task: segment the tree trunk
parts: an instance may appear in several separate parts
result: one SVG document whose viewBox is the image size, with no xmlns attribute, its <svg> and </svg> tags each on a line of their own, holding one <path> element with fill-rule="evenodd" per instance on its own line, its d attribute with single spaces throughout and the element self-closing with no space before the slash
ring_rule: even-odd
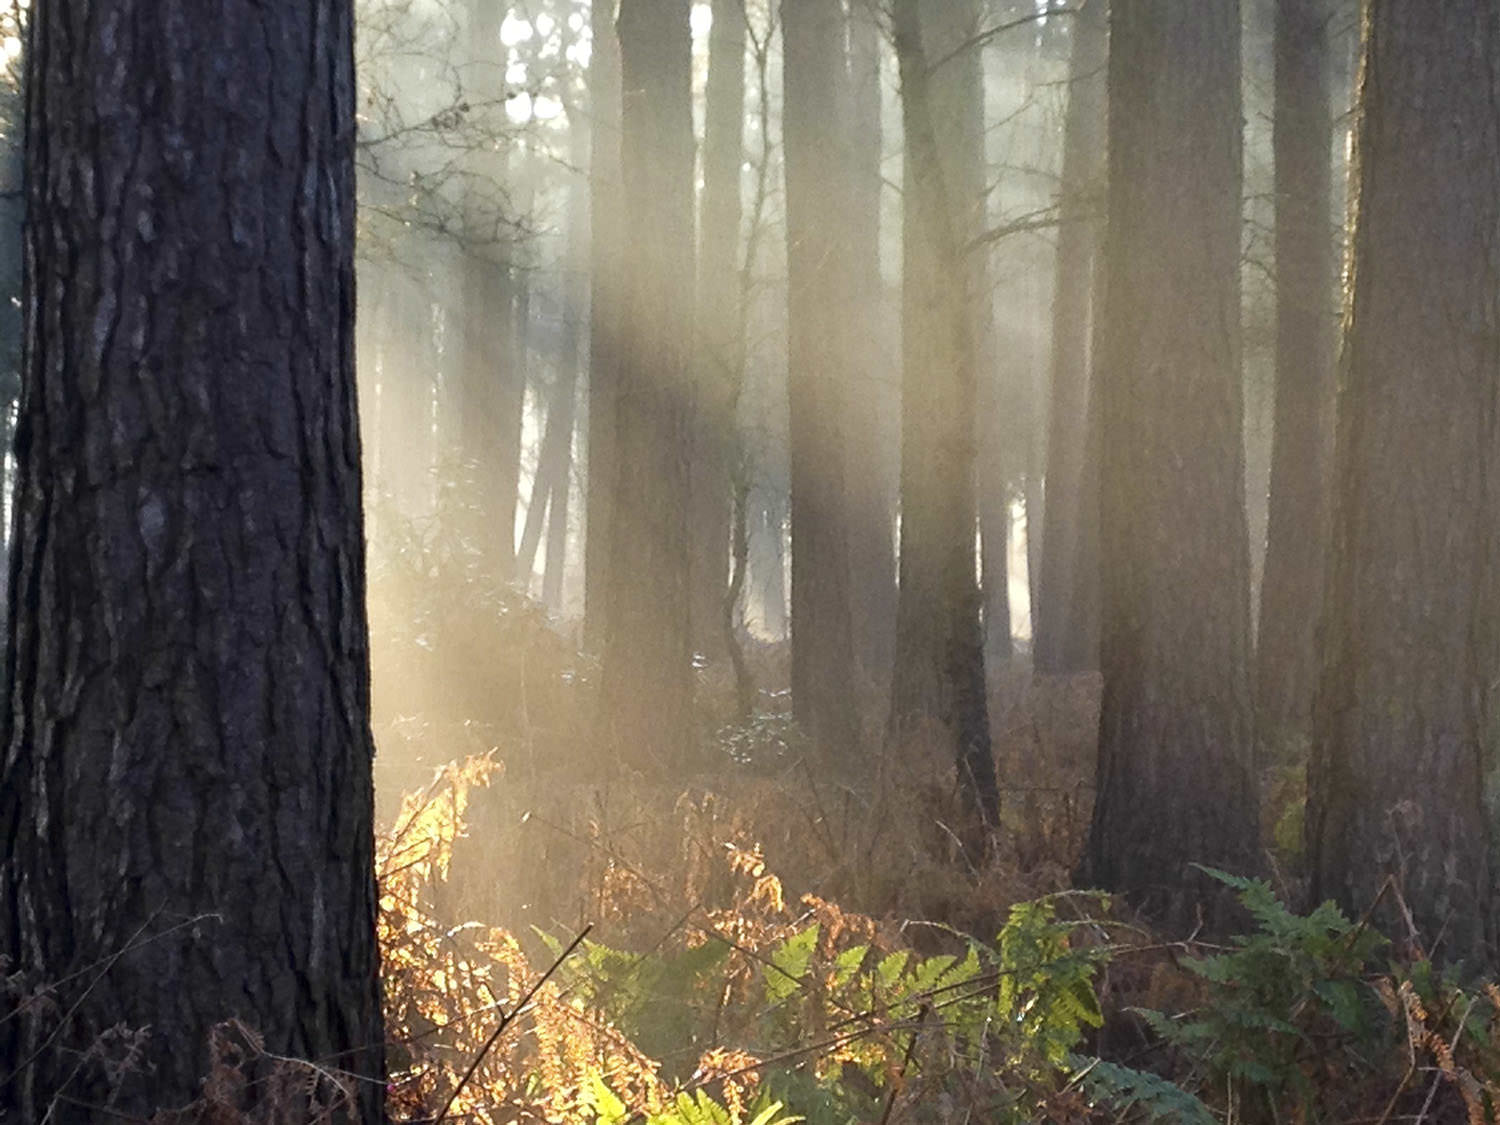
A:
<svg viewBox="0 0 1500 1125">
<path fill-rule="evenodd" d="M 886 343 L 888 319 L 880 260 L 882 173 L 882 146 L 880 64 L 882 40 L 874 6 L 857 1 L 848 6 L 849 113 L 844 171 L 848 195 L 845 205 L 852 290 L 848 316 L 855 329 L 850 355 L 851 368 L 843 397 L 844 439 L 849 520 L 851 608 L 854 643 L 862 683 L 886 697 L 890 678 L 896 611 L 896 572 L 893 513 L 899 452 L 897 382 Z"/>
<path fill-rule="evenodd" d="M 900 73 L 907 163 L 903 198 L 904 267 L 900 583 L 889 736 L 897 748 L 915 738 L 937 735 L 953 749 L 962 797 L 988 826 L 998 823 L 998 800 L 987 713 L 980 592 L 975 573 L 975 420 L 978 383 L 971 271 L 962 257 L 961 243 L 972 231 L 960 149 L 973 138 L 946 109 L 955 103 L 944 87 L 956 69 L 979 66 L 978 52 L 969 50 L 948 61 L 931 83 L 923 34 L 932 26 L 936 57 L 977 32 L 978 5 L 937 0 L 895 0 L 893 26 Z"/>
<path fill-rule="evenodd" d="M 1074 673 L 1098 667 L 1097 596 L 1079 595 L 1081 584 L 1097 584 L 1097 554 L 1085 553 L 1086 545 L 1097 540 L 1093 529 L 1081 526 L 1097 519 L 1097 503 L 1083 492 L 1089 447 L 1090 353 L 1094 300 L 1095 259 L 1102 228 L 1108 31 L 1105 0 L 1085 0 L 1074 16 L 1069 98 L 1066 112 L 1052 324 L 1051 386 L 1046 453 L 1046 496 L 1042 524 L 1040 568 L 1034 579 L 1037 590 L 1033 654 L 1035 670 L 1046 673 Z"/>
<path fill-rule="evenodd" d="M 575 407 L 576 363 L 568 363 L 565 356 L 559 356 L 547 409 L 534 477 L 519 547 L 516 555 L 517 579 L 522 589 L 529 589 L 534 573 L 537 553 L 542 541 L 544 527 L 549 533 L 549 552 L 551 523 L 556 518 L 558 505 L 562 504 L 564 521 L 569 478 Z"/>
<path fill-rule="evenodd" d="M 1373 0 L 1366 7 L 1366 39 L 1357 115 L 1352 283 L 1338 398 L 1334 517 L 1324 659 L 1316 708 L 1307 826 L 1313 893 L 1361 913 L 1375 903 L 1385 878 L 1394 874 L 1420 943 L 1446 960 L 1493 954 L 1493 896 L 1482 785 L 1495 726 L 1497 445 L 1495 432 L 1497 285 L 1500 263 L 1494 236 L 1500 228 L 1500 148 L 1493 94 L 1500 79 L 1500 16 L 1491 2 L 1454 0 L 1435 18 L 1431 6 L 1410 0 Z M 1375 916 L 1395 938 L 1412 936 L 1389 893 Z"/>
<path fill-rule="evenodd" d="M 655 769 L 678 769 L 692 747 L 691 647 L 688 626 L 688 440 L 691 397 L 694 142 L 691 109 L 690 0 L 621 0 L 618 24 L 624 97 L 621 138 L 624 216 L 631 234 L 622 257 L 624 286 L 616 354 L 616 457 L 608 622 L 602 672 L 604 744 L 630 763 Z"/>
<path fill-rule="evenodd" d="M 621 83 L 619 45 L 615 27 L 616 0 L 598 0 L 590 6 L 591 51 L 587 85 L 590 100 L 591 134 L 590 181 L 590 277 L 588 366 L 587 457 L 585 484 L 585 641 L 592 647 L 602 647 L 608 619 L 614 496 L 616 473 L 617 383 L 618 349 L 621 343 L 619 304 L 622 296 L 621 254 L 623 249 L 621 201 Z"/>
<path fill-rule="evenodd" d="M 494 245 L 494 219 L 484 201 L 486 182 L 502 182 L 509 172 L 505 156 L 486 150 L 474 154 L 477 199 L 470 200 L 460 270 L 462 324 L 459 331 L 454 386 L 444 389 L 441 411 L 454 422 L 444 428 L 446 462 L 440 470 L 454 473 L 455 503 L 448 512 L 468 554 L 487 572 L 505 581 L 514 577 L 514 527 L 518 496 L 521 424 L 526 373 L 517 360 L 511 315 L 513 296 L 503 247 Z M 468 53 L 475 97 L 489 102 L 504 96 L 500 33 L 504 6 L 492 0 L 468 0 Z"/>
<path fill-rule="evenodd" d="M 1327 477 L 1334 362 L 1335 243 L 1331 225 L 1332 133 L 1327 34 L 1331 7 L 1322 0 L 1277 0 L 1275 15 L 1275 98 L 1276 380 L 1266 561 L 1260 596 L 1257 653 L 1257 733 L 1260 746 L 1274 755 L 1295 749 L 1298 760 L 1308 735 L 1317 673 L 1316 627 L 1321 612 L 1327 533 Z"/>
<path fill-rule="evenodd" d="M 58 0 L 33 8 L 29 85 L 26 379 L 18 438 L 19 476 L 3 766 L 0 770 L 0 949 L 29 980 L 57 985 L 56 1004 L 2 1020 L 0 1105 L 26 1121 L 135 1119 L 193 1100 L 208 1069 L 210 1030 L 235 1017 L 265 1037 L 266 1050 L 358 1073 L 345 1120 L 381 1120 L 383 1040 L 375 931 L 368 658 L 354 358 L 353 6 L 343 0 L 289 0 L 198 6 L 123 0 L 105 12 L 84 0 Z M 118 1027 L 139 1030 L 139 1055 L 122 1078 L 107 1074 L 132 1045 Z M 264 1084 L 244 1092 L 246 1111 L 272 1097 Z"/>
<path fill-rule="evenodd" d="M 822 753 L 835 762 L 848 762 L 857 743 L 844 453 L 841 403 L 850 370 L 847 304 L 851 288 L 840 191 L 844 60 L 842 8 L 838 0 L 786 0 L 782 3 L 787 211 L 789 436 L 791 472 L 791 682 L 794 713 Z"/>
<path fill-rule="evenodd" d="M 691 607 L 693 644 L 698 651 L 723 654 L 722 608 L 729 579 L 731 479 L 731 461 L 737 444 L 735 408 L 744 362 L 740 291 L 741 166 L 744 156 L 746 18 L 743 0 L 713 0 L 707 85 L 696 314 L 698 322 L 697 399 L 694 417 L 691 534 Z"/>
<path fill-rule="evenodd" d="M 1109 561 L 1103 580 L 1101 660 L 1104 679 L 1096 802 L 1083 875 L 1096 885 L 1129 894 L 1148 912 L 1180 925 L 1190 917 L 1191 862 L 1244 871 L 1257 863 L 1257 786 L 1252 762 L 1249 657 L 1248 541 L 1244 508 L 1239 287 L 1241 148 L 1238 3 L 1228 0 L 1113 0 L 1109 65 L 1109 221 L 1104 245 L 1105 293 L 1098 379 L 1102 553 Z"/>
</svg>

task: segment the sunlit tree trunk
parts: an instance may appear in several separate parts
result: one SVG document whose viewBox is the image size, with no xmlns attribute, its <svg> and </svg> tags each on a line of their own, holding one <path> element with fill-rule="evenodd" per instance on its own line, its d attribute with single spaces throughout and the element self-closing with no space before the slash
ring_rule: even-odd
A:
<svg viewBox="0 0 1500 1125">
<path fill-rule="evenodd" d="M 619 307 L 622 299 L 620 142 L 621 88 L 619 45 L 615 30 L 615 0 L 598 0 L 590 5 L 591 51 L 587 85 L 591 118 L 588 389 L 585 495 L 585 638 L 592 647 L 602 646 L 608 617 L 616 455 L 617 351 L 620 345 Z"/>
<path fill-rule="evenodd" d="M 1500 12 L 1490 0 L 1453 0 L 1438 13 L 1418 0 L 1371 0 L 1366 7 L 1366 38 L 1357 114 L 1352 284 L 1338 394 L 1334 516 L 1324 658 L 1316 710 L 1307 825 L 1313 893 L 1361 913 L 1374 903 L 1387 876 L 1394 875 L 1420 944 L 1446 959 L 1493 956 L 1492 884 L 1481 788 L 1495 728 L 1497 478 L 1496 404 L 1500 381 L 1495 326 L 1500 317 L 1500 125 L 1493 94 L 1500 85 Z M 1376 917 L 1398 940 L 1411 936 L 1396 895 L 1386 894 Z"/>
<path fill-rule="evenodd" d="M 1329 420 L 1334 368 L 1335 243 L 1331 226 L 1332 133 L 1327 32 L 1332 9 L 1324 0 L 1278 0 L 1275 12 L 1275 89 L 1274 132 L 1276 183 L 1276 380 L 1267 549 L 1260 599 L 1256 664 L 1258 743 L 1273 754 L 1307 738 L 1316 678 L 1316 629 L 1322 601 L 1327 527 L 1327 468 L 1331 457 Z"/>
<path fill-rule="evenodd" d="M 691 606 L 693 643 L 698 650 L 717 654 L 724 651 L 722 607 L 729 578 L 731 471 L 736 442 L 734 409 L 744 363 L 739 298 L 740 281 L 741 167 L 744 157 L 746 19 L 743 0 L 717 0 L 713 4 L 706 100 L 696 314 L 698 322 L 696 365 L 697 397 L 694 415 L 691 530 Z"/>
<path fill-rule="evenodd" d="M 1241 156 L 1239 6 L 1235 0 L 1112 0 L 1109 65 L 1109 220 L 1104 247 L 1105 288 L 1098 377 L 1103 583 L 1101 661 L 1104 678 L 1096 799 L 1083 876 L 1095 885 L 1128 893 L 1146 910 L 1180 924 L 1190 918 L 1192 862 L 1243 871 L 1257 862 L 1257 795 L 1250 730 L 1248 545 L 1243 484 L 1239 273 Z"/>
<path fill-rule="evenodd" d="M 1052 343 L 1045 502 L 1040 565 L 1032 580 L 1037 589 L 1033 655 L 1035 670 L 1050 673 L 1078 672 L 1098 666 L 1097 582 L 1099 558 L 1089 548 L 1096 544 L 1097 497 L 1083 494 L 1089 448 L 1090 347 L 1093 328 L 1095 263 L 1102 224 L 1105 163 L 1105 95 L 1108 34 L 1106 0 L 1085 0 L 1073 17 L 1071 69 L 1065 125 L 1052 321 Z"/>
<path fill-rule="evenodd" d="M 882 40 L 875 6 L 859 2 L 848 5 L 848 118 L 845 138 L 847 198 L 844 202 L 852 289 L 847 317 L 854 330 L 849 358 L 851 366 L 844 393 L 846 481 L 849 515 L 851 609 L 855 650 L 863 681 L 884 695 L 889 683 L 896 611 L 896 572 L 893 519 L 899 442 L 896 436 L 899 409 L 895 366 L 891 361 L 889 319 L 880 263 L 882 173 L 881 66 Z"/>
<path fill-rule="evenodd" d="M 195 1099 L 208 1069 L 210 1028 L 234 1017 L 264 1037 L 267 1051 L 359 1073 L 344 1120 L 381 1121 L 383 1040 L 375 931 L 368 658 L 354 358 L 353 6 L 345 0 L 281 0 L 196 6 L 122 0 L 105 12 L 85 0 L 56 0 L 31 10 L 25 385 L 17 444 L 20 470 L 0 803 L 0 951 L 27 980 L 55 985 L 54 1003 L 0 1013 L 0 1118 L 25 1122 L 139 1120 Z M 134 1065 L 111 1077 L 128 1046 L 116 1027 L 141 1033 Z M 250 1118 L 268 1110 L 269 1085 L 245 1093 Z M 279 1115 L 310 1120 L 294 1091 Z"/>
<path fill-rule="evenodd" d="M 971 271 L 961 249 L 971 227 L 958 147 L 973 140 L 941 106 L 951 106 L 931 80 L 923 33 L 935 29 L 937 43 L 956 46 L 977 30 L 978 5 L 937 0 L 895 0 L 893 25 L 901 82 L 906 163 L 903 202 L 904 267 L 900 583 L 889 736 L 895 746 L 936 733 L 953 748 L 964 800 L 989 824 L 998 822 L 998 799 L 990 741 L 985 684 L 980 592 L 975 572 L 975 420 L 978 379 Z M 979 65 L 971 50 L 946 61 L 946 69 Z"/>
<path fill-rule="evenodd" d="M 624 91 L 621 140 L 624 220 L 631 234 L 622 251 L 622 295 L 615 361 L 616 421 L 613 526 L 610 536 L 610 591 L 602 676 L 604 744 L 625 760 L 650 768 L 679 767 L 692 746 L 691 651 L 688 623 L 688 446 L 691 393 L 694 141 L 691 108 L 690 0 L 621 0 L 618 23 Z"/>
</svg>

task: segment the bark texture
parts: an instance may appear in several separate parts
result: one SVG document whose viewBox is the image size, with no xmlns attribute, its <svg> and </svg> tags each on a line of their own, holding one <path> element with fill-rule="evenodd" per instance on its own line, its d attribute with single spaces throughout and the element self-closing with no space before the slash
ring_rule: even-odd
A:
<svg viewBox="0 0 1500 1125">
<path fill-rule="evenodd" d="M 1036 581 L 1034 667 L 1044 673 L 1077 673 L 1098 666 L 1098 568 L 1097 541 L 1097 466 L 1090 466 L 1089 408 L 1096 263 L 1104 215 L 1106 70 L 1108 49 L 1107 5 L 1104 0 L 1085 0 L 1073 18 L 1068 101 L 1066 113 L 1052 320 L 1052 344 L 1046 452 L 1046 499 L 1042 515 L 1041 560 Z"/>
<path fill-rule="evenodd" d="M 352 1119 L 381 1119 L 383 1052 L 375 932 L 368 662 L 353 329 L 354 147 L 353 8 L 342 0 L 230 0 L 214 5 L 59 0 L 34 8 L 30 60 L 26 343 L 4 751 L 0 774 L 0 947 L 33 981 L 57 983 L 59 1007 L 4 1021 L 2 1098 L 21 1120 L 113 1120 L 191 1101 L 206 1070 L 209 1029 L 234 1016 L 264 1034 L 268 1050 L 360 1073 Z M 114 1026 L 144 1030 L 143 1054 L 112 1092 L 104 1071 L 125 1048 Z"/>
<path fill-rule="evenodd" d="M 787 202 L 789 444 L 791 472 L 791 682 L 794 714 L 824 754 L 835 760 L 848 760 L 856 741 L 848 522 L 842 401 L 849 374 L 850 335 L 845 318 L 850 291 L 848 249 L 839 191 L 843 146 L 844 19 L 840 0 L 784 0 L 781 8 L 784 50 L 784 119 Z"/>
<path fill-rule="evenodd" d="M 1275 153 L 1276 378 L 1266 559 L 1260 597 L 1256 655 L 1258 743 L 1273 755 L 1306 744 L 1317 673 L 1316 629 L 1321 610 L 1327 538 L 1327 476 L 1331 459 L 1330 420 L 1334 373 L 1336 257 L 1331 215 L 1333 129 L 1329 85 L 1328 26 L 1333 6 L 1323 0 L 1278 0 L 1275 11 L 1274 149 Z"/>
<path fill-rule="evenodd" d="M 620 758 L 650 770 L 677 768 L 691 749 L 691 650 L 688 626 L 688 446 L 691 403 L 694 143 L 691 110 L 690 0 L 622 0 L 617 21 L 622 64 L 623 215 L 631 233 L 622 253 L 623 296 L 617 341 L 614 499 L 610 537 L 608 620 L 602 671 L 603 743 Z"/>
<path fill-rule="evenodd" d="M 1243 871 L 1257 863 L 1257 791 L 1252 761 L 1249 677 L 1249 567 L 1243 484 L 1239 273 L 1241 154 L 1239 12 L 1235 0 L 1112 0 L 1109 65 L 1109 223 L 1104 246 L 1105 291 L 1098 372 L 1103 580 L 1101 660 L 1104 679 L 1096 802 L 1083 875 L 1095 885 L 1130 894 L 1148 911 L 1178 923 L 1190 918 L 1191 862 Z"/>
<path fill-rule="evenodd" d="M 1496 653 L 1497 401 L 1500 373 L 1495 330 L 1500 289 L 1500 134 L 1494 107 L 1500 88 L 1500 12 L 1487 0 L 1445 4 L 1440 17 L 1418 0 L 1375 0 L 1367 5 L 1365 55 L 1359 87 L 1352 287 L 1338 395 L 1335 510 L 1325 644 L 1309 781 L 1308 837 L 1314 897 L 1332 897 L 1354 912 L 1371 907 L 1386 876 L 1396 876 L 1422 945 L 1448 959 L 1491 953 L 1493 896 L 1482 793 L 1486 748 L 1493 745 Z M 1411 935 L 1388 894 L 1376 916 L 1398 940 Z"/>
<path fill-rule="evenodd" d="M 941 58 L 977 31 L 978 5 L 937 0 L 896 0 L 892 18 L 900 75 L 907 158 L 903 198 L 903 344 L 900 584 L 888 737 L 898 746 L 914 738 L 936 737 L 953 749 L 962 796 L 988 825 L 998 822 L 998 802 L 987 711 L 980 591 L 976 578 L 975 421 L 978 385 L 971 271 L 960 250 L 970 228 L 962 146 L 973 139 L 951 112 L 939 115 L 939 107 L 954 104 L 930 73 L 925 36 L 935 32 L 932 56 Z M 947 60 L 938 74 L 963 89 L 953 68 L 978 67 L 978 54 L 970 49 Z"/>
</svg>

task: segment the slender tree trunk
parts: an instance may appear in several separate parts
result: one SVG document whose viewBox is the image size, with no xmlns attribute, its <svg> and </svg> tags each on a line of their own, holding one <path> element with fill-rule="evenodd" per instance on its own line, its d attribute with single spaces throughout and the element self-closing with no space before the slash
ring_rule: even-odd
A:
<svg viewBox="0 0 1500 1125">
<path fill-rule="evenodd" d="M 857 0 L 848 7 L 849 112 L 845 172 L 848 197 L 845 203 L 852 291 L 848 318 L 855 328 L 850 355 L 851 368 L 843 400 L 849 519 L 851 606 L 856 656 L 864 684 L 873 686 L 883 699 L 889 686 L 896 612 L 896 572 L 893 513 L 899 455 L 897 381 L 885 347 L 887 311 L 880 259 L 882 172 L 882 147 L 880 66 L 882 42 L 875 6 Z"/>
<path fill-rule="evenodd" d="M 740 300 L 741 167 L 744 157 L 746 19 L 743 0 L 714 0 L 706 99 L 697 295 L 697 395 L 693 441 L 691 565 L 692 642 L 699 651 L 723 654 L 722 607 L 729 578 L 731 462 L 737 443 L 734 410 L 743 369 L 743 335 Z"/>
<path fill-rule="evenodd" d="M 691 646 L 688 625 L 688 442 L 691 399 L 694 139 L 692 130 L 690 0 L 622 0 L 618 23 L 624 96 L 621 139 L 624 215 L 631 233 L 622 258 L 624 285 L 616 361 L 616 457 L 608 619 L 602 674 L 604 741 L 619 757 L 650 768 L 679 768 L 692 746 Z"/>
<path fill-rule="evenodd" d="M 1276 301 L 1277 305 L 1276 381 L 1266 564 L 1262 583 L 1256 660 L 1259 742 L 1271 753 L 1306 741 L 1317 674 L 1316 626 L 1321 612 L 1327 533 L 1327 468 L 1331 459 L 1329 417 L 1333 390 L 1336 259 L 1331 217 L 1332 133 L 1327 34 L 1331 8 L 1324 0 L 1277 0 L 1275 34 Z"/>
<path fill-rule="evenodd" d="M 756 575 L 764 627 L 770 637 L 782 640 L 790 631 L 787 614 L 785 541 L 786 521 L 784 494 L 779 490 L 764 490 L 759 493 L 760 503 L 757 507 L 759 534 L 752 536 L 751 572 Z M 753 550 L 758 543 L 759 551 Z"/>
<path fill-rule="evenodd" d="M 932 51 L 939 58 L 948 44 L 962 43 L 977 31 L 978 6 L 937 0 L 895 0 L 893 24 L 901 81 L 906 153 L 903 226 L 904 260 L 900 585 L 889 736 L 896 745 L 936 733 L 952 746 L 964 798 L 989 826 L 998 822 L 998 800 L 987 713 L 980 593 L 975 573 L 975 423 L 978 385 L 971 271 L 962 257 L 961 242 L 972 230 L 956 149 L 973 138 L 965 129 L 952 129 L 954 115 L 938 111 L 954 102 L 930 80 L 923 34 L 930 25 L 940 31 Z M 948 71 L 979 65 L 976 52 L 967 51 L 944 64 Z"/>
<path fill-rule="evenodd" d="M 1307 826 L 1313 893 L 1361 912 L 1374 905 L 1386 876 L 1396 877 L 1407 914 L 1388 893 L 1375 916 L 1398 940 L 1411 937 L 1443 959 L 1493 957 L 1493 894 L 1482 787 L 1495 732 L 1497 605 L 1496 510 L 1500 499 L 1496 409 L 1500 379 L 1495 326 L 1500 317 L 1500 125 L 1493 96 L 1500 85 L 1500 12 L 1489 0 L 1453 0 L 1438 15 L 1417 0 L 1370 0 L 1365 9 L 1366 38 L 1357 114 L 1351 308 L 1347 314 L 1338 403 L 1333 532 L 1324 659 L 1316 709 Z"/>
<path fill-rule="evenodd" d="M 563 506 L 562 520 L 566 520 L 566 499 L 569 483 L 576 394 L 576 358 L 570 363 L 565 355 L 560 355 L 549 400 L 533 483 L 519 547 L 516 554 L 517 578 L 523 589 L 529 588 L 544 530 L 549 531 L 549 552 L 551 523 L 557 518 L 559 503 Z"/>
<path fill-rule="evenodd" d="M 208 1069 L 210 1030 L 233 1017 L 264 1036 L 267 1051 L 359 1073 L 344 1120 L 382 1120 L 383 1040 L 375 931 L 368 653 L 354 359 L 354 142 L 353 6 L 343 0 L 288 0 L 198 6 L 123 0 L 105 12 L 84 0 L 57 0 L 31 9 L 26 340 L 4 750 L 0 771 L 0 951 L 27 980 L 55 985 L 54 1003 L 0 1016 L 0 1116 L 28 1122 L 140 1119 L 193 1100 Z M 243 1110 L 265 1110 L 271 1086 L 249 1087 Z M 108 1073 L 133 1048 L 140 1052 L 122 1076 Z M 280 1112 L 302 1119 L 295 1088 Z"/>
<path fill-rule="evenodd" d="M 857 743 L 842 410 L 842 398 L 849 374 L 849 330 L 844 321 L 850 292 L 848 248 L 843 237 L 842 198 L 834 186 L 840 182 L 844 64 L 842 8 L 838 0 L 783 0 L 782 9 L 784 56 L 784 129 L 786 161 L 788 297 L 788 375 L 792 550 L 791 681 L 794 713 L 822 752 L 834 761 L 848 761 Z"/>
<path fill-rule="evenodd" d="M 1243 479 L 1239 278 L 1241 153 L 1239 13 L 1236 0 L 1112 0 L 1109 72 L 1109 222 L 1104 246 L 1105 291 L 1098 385 L 1101 482 L 1101 542 L 1105 558 L 1101 648 L 1104 679 L 1096 804 L 1083 875 L 1097 886 L 1128 893 L 1146 910 L 1181 925 L 1190 918 L 1192 862 L 1242 871 L 1257 865 L 1257 786 L 1252 760 L 1249 678 L 1249 567 Z"/>
<path fill-rule="evenodd" d="M 1097 500 L 1084 490 L 1086 477 L 1097 488 L 1093 468 L 1086 468 L 1089 449 L 1090 365 L 1095 265 L 1103 211 L 1107 38 L 1106 0 L 1085 0 L 1074 16 L 1069 100 L 1066 112 L 1055 286 L 1052 311 L 1052 347 L 1046 471 L 1046 497 L 1042 528 L 1040 565 L 1032 580 L 1037 590 L 1033 654 L 1035 670 L 1046 673 L 1080 672 L 1098 666 L 1098 596 L 1079 587 L 1097 584 L 1097 554 L 1086 550 L 1096 539 Z"/>
<path fill-rule="evenodd" d="M 602 647 L 608 619 L 616 463 L 618 350 L 621 345 L 620 305 L 624 280 L 621 271 L 622 240 L 620 119 L 621 115 L 621 82 L 619 44 L 615 27 L 616 0 L 597 0 L 590 5 L 591 51 L 587 85 L 592 123 L 590 169 L 590 267 L 587 461 L 585 483 L 585 639 L 592 647 Z"/>
</svg>

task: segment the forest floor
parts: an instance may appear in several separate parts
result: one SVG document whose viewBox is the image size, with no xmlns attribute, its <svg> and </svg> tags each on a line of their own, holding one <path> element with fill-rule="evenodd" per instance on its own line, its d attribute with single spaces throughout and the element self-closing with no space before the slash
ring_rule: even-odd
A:
<svg viewBox="0 0 1500 1125">
<path fill-rule="evenodd" d="M 760 645 L 752 654 L 761 707 L 750 724 L 731 722 L 732 687 L 712 663 L 700 670 L 701 760 L 667 778 L 625 773 L 590 752 L 594 668 L 533 608 L 508 607 L 504 626 L 519 646 L 461 678 L 401 668 L 408 703 L 422 683 L 438 706 L 384 714 L 378 725 L 387 1009 L 394 1036 L 392 1110 L 419 1121 L 478 1063 L 454 1107 L 481 1121 L 584 1121 L 592 1125 L 768 1125 L 789 1111 L 816 1125 L 1025 1121 L 1223 1120 L 1386 1121 L 1493 1120 L 1500 1104 L 1500 989 L 1394 956 L 1365 922 L 1328 911 L 1294 915 L 1298 787 L 1288 770 L 1267 773 L 1264 806 L 1273 880 L 1232 882 L 1246 906 L 1247 936 L 1222 945 L 1153 930 L 1114 902 L 1070 886 L 1090 818 L 1099 678 L 1035 678 L 1021 658 L 994 674 L 990 698 L 1003 824 L 986 847 L 966 847 L 951 761 L 918 745 L 837 768 L 821 761 L 788 719 L 784 646 Z M 866 691 L 867 745 L 880 746 L 879 691 Z M 484 1042 L 507 1004 L 526 1012 L 487 1052 Z M 398 681 L 377 651 L 377 686 Z"/>
</svg>

